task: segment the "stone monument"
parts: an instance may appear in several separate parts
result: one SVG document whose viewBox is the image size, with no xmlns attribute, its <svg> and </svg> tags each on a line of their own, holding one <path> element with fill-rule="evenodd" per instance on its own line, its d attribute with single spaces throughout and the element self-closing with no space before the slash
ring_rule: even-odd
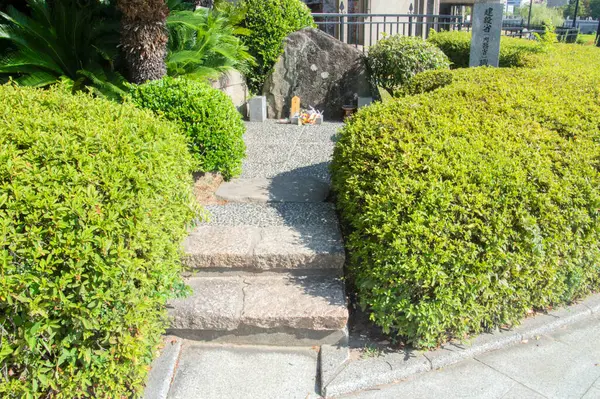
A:
<svg viewBox="0 0 600 399">
<path fill-rule="evenodd" d="M 472 36 L 470 52 L 470 67 L 487 66 L 499 67 L 499 55 L 504 3 L 499 0 L 476 0 L 473 10 L 473 15 Z"/>
</svg>

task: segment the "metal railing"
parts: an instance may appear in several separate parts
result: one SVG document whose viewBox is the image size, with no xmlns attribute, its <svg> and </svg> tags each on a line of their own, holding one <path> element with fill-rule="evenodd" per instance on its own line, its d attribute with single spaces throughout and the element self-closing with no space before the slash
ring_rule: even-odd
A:
<svg viewBox="0 0 600 399">
<path fill-rule="evenodd" d="M 426 39 L 432 30 L 437 31 L 459 30 L 471 31 L 471 22 L 464 20 L 463 16 L 451 15 L 417 14 L 356 14 L 334 13 L 313 13 L 313 17 L 318 28 L 335 37 L 341 41 L 359 48 L 365 49 L 375 44 L 384 37 L 391 35 L 418 36 Z M 536 26 L 527 28 L 525 19 L 505 19 L 502 26 L 502 34 L 506 36 L 533 39 L 533 33 L 543 33 L 545 28 Z"/>
<path fill-rule="evenodd" d="M 418 36 L 427 38 L 431 29 L 436 31 L 447 30 L 461 30 L 465 25 L 462 16 L 450 15 L 415 14 L 356 14 L 334 13 L 313 13 L 313 17 L 318 27 L 341 41 L 358 47 L 367 48 L 373 45 L 382 38 L 386 36 L 399 34 L 407 36 Z"/>
</svg>

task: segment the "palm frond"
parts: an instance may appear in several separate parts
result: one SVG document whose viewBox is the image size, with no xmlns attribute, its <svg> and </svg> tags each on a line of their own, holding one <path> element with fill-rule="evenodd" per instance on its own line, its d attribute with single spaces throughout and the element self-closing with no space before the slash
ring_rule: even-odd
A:
<svg viewBox="0 0 600 399">
<path fill-rule="evenodd" d="M 236 69 L 243 71 L 255 62 L 240 39 L 235 35 L 235 31 L 240 28 L 232 23 L 225 13 L 217 11 L 199 10 L 193 12 L 189 11 L 173 12 L 166 22 L 169 30 L 169 51 L 166 62 L 169 75 L 174 76 L 184 75 L 194 79 L 213 78 L 225 71 Z"/>
<path fill-rule="evenodd" d="M 90 5 L 79 5 L 78 1 L 64 0 L 51 2 L 44 0 L 26 0 L 30 11 L 27 15 L 10 6 L 5 13 L 0 12 L 0 38 L 8 42 L 12 52 L 0 59 L 0 74 L 14 78 L 15 82 L 24 85 L 43 86 L 55 83 L 64 77 L 74 83 L 83 77 L 78 71 L 92 69 L 99 65 L 108 70 L 112 70 L 118 41 L 118 27 L 114 18 L 106 18 L 106 11 L 110 6 L 97 1 Z M 97 81 L 84 76 L 84 84 L 97 84 Z"/>
</svg>

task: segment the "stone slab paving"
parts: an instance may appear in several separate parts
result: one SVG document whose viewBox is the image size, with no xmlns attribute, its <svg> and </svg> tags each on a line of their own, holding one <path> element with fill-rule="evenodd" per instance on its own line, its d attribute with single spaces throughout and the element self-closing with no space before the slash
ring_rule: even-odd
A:
<svg viewBox="0 0 600 399">
<path fill-rule="evenodd" d="M 512 398 L 526 399 L 547 398 L 565 399 L 570 398 L 600 399 L 600 318 L 596 315 L 569 325 L 563 326 L 552 332 L 523 341 L 514 346 L 483 354 L 448 367 L 414 376 L 393 385 L 377 387 L 341 397 L 360 399 L 389 398 L 407 399 L 444 398 L 450 399 L 459 398 L 503 399 Z"/>
<path fill-rule="evenodd" d="M 345 329 L 348 316 L 342 281 L 334 277 L 316 276 L 259 275 L 212 277 L 194 277 L 186 279 L 186 283 L 194 290 L 193 294 L 186 298 L 170 300 L 168 308 L 171 325 L 170 332 L 175 333 L 179 330 L 233 331 L 242 328 L 246 331 L 252 328 L 262 331 L 272 329 L 292 329 L 318 331 L 336 331 Z"/>
<path fill-rule="evenodd" d="M 326 201 L 330 191 L 328 183 L 313 177 L 290 176 L 278 177 L 273 178 L 235 179 L 229 182 L 223 183 L 219 188 L 216 193 L 217 198 L 230 202 L 249 203 L 267 203 L 271 202 L 294 203 L 320 203 Z"/>
<path fill-rule="evenodd" d="M 343 241 L 338 226 L 327 224 L 322 225 L 257 227 L 253 226 L 227 226 L 205 225 L 198 227 L 184 240 L 185 264 L 188 269 L 199 270 L 209 268 L 271 270 L 310 269 L 342 269 L 345 261 Z"/>
<path fill-rule="evenodd" d="M 320 397 L 316 393 L 317 350 L 310 348 L 280 348 L 241 346 L 213 346 L 201 344 L 190 344 L 183 348 L 178 369 L 168 396 L 169 399 L 311 399 Z"/>
</svg>

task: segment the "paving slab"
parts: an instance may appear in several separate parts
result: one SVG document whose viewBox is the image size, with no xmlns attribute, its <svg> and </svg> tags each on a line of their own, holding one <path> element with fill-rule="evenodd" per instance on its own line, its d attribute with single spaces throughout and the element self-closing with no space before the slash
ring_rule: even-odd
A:
<svg viewBox="0 0 600 399">
<path fill-rule="evenodd" d="M 407 355 L 403 353 L 391 353 L 381 357 L 367 358 L 347 363 L 335 379 L 326 386 L 322 388 L 322 394 L 327 397 L 340 395 L 375 387 L 379 385 L 394 383 L 415 374 L 422 373 L 431 369 L 429 361 L 422 355 L 417 354 Z"/>
<path fill-rule="evenodd" d="M 327 198 L 329 194 L 329 184 L 315 178 L 309 177 L 302 177 L 290 175 L 284 175 L 271 178 L 237 179 L 224 183 L 217 189 L 216 196 L 221 199 L 229 202 L 250 203 L 264 203 L 273 202 L 302 203 L 317 203 L 324 202 Z"/>
<path fill-rule="evenodd" d="M 238 328 L 243 309 L 244 286 L 243 277 L 205 277 L 203 278 L 188 278 L 185 282 L 193 290 L 193 294 L 186 298 L 170 300 L 167 306 L 171 329 L 195 329 L 215 331 L 230 331 Z"/>
<path fill-rule="evenodd" d="M 417 399 L 448 398 L 479 399 L 502 398 L 516 388 L 521 393 L 532 393 L 528 388 L 518 387 L 519 384 L 510 378 L 474 360 L 470 359 L 441 371 L 433 371 L 416 378 L 412 378 L 395 385 L 382 387 L 346 396 L 348 398 L 373 399 L 400 399 L 404 398 Z M 530 398 L 530 396 L 520 396 L 521 399 Z"/>
<path fill-rule="evenodd" d="M 245 279 L 244 300 L 244 307 L 241 319 L 242 324 L 266 329 L 282 327 L 315 330 L 340 330 L 345 328 L 348 316 L 345 294 L 342 281 L 334 278 L 308 277 L 271 276 L 267 277 Z"/>
<path fill-rule="evenodd" d="M 316 342 L 333 343 L 343 340 L 347 337 L 346 327 L 348 315 L 343 283 L 339 278 L 324 276 L 257 275 L 214 277 L 193 277 L 186 279 L 186 283 L 193 289 L 193 293 L 187 298 L 169 301 L 168 307 L 171 325 L 167 332 L 184 338 L 218 342 L 259 343 L 277 342 L 283 344 L 297 345 L 302 344 L 312 345 Z"/>
<path fill-rule="evenodd" d="M 441 349 L 425 352 L 424 354 L 430 361 L 433 369 L 437 369 L 451 365 L 465 359 L 494 350 L 500 349 L 512 345 L 514 345 L 521 341 L 521 335 L 513 331 L 501 330 L 488 333 L 484 333 L 464 342 L 452 342 L 442 345 Z"/>
<path fill-rule="evenodd" d="M 254 226 L 241 226 L 229 227 L 202 225 L 194 229 L 188 237 L 184 240 L 183 246 L 185 254 L 184 263 L 188 268 L 210 268 L 221 267 L 236 268 L 253 267 L 253 252 L 256 245 L 261 240 L 261 229 Z"/>
<path fill-rule="evenodd" d="M 315 391 L 316 383 L 317 350 L 309 348 L 279 348 L 232 346 L 212 346 L 194 344 L 184 347 L 179 363 L 179 367 L 169 394 L 169 399 L 190 399 L 194 398 L 211 399 L 230 399 L 234 398 L 255 399 L 304 399 L 319 398 Z"/>
<path fill-rule="evenodd" d="M 600 397 L 600 389 L 593 387 L 592 386 L 582 397 L 582 399 L 599 399 Z"/>
<path fill-rule="evenodd" d="M 208 268 L 272 270 L 303 269 L 342 270 L 345 260 L 345 255 L 342 236 L 338 226 L 333 224 L 289 227 L 285 226 L 260 227 L 252 226 L 226 226 L 204 225 L 198 227 L 184 240 L 185 264 L 189 270 Z"/>
<path fill-rule="evenodd" d="M 600 376 L 600 367 L 596 366 L 600 358 L 592 355 L 583 355 L 575 348 L 546 336 L 542 336 L 538 339 L 499 351 L 490 353 L 477 357 L 478 360 L 531 389 L 549 398 L 581 398 Z"/>
</svg>

